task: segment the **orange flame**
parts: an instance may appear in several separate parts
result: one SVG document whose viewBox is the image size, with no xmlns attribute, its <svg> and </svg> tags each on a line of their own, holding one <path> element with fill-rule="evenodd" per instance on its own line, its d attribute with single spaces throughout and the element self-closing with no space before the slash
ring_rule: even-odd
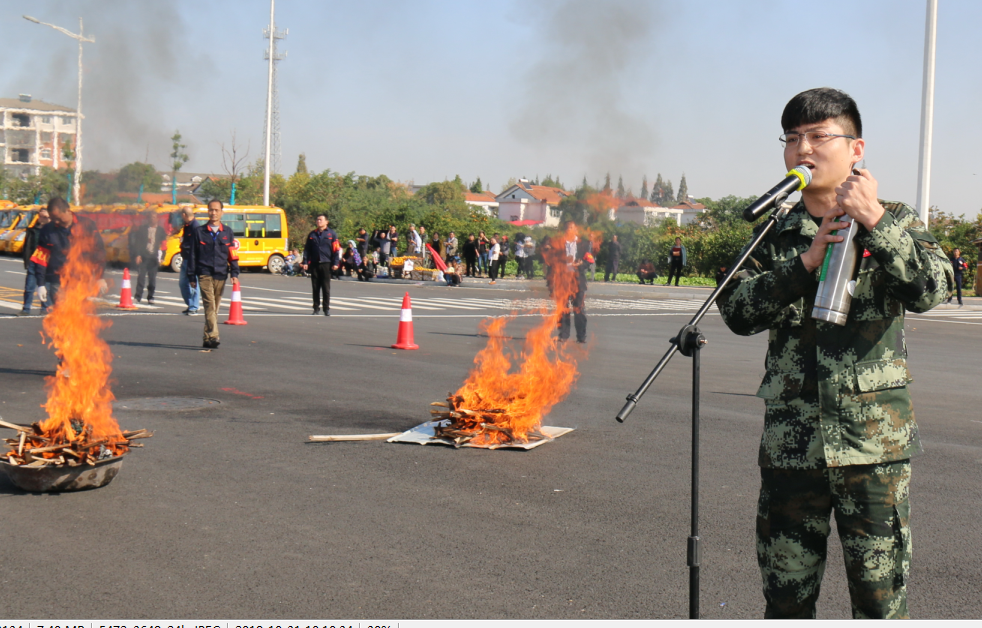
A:
<svg viewBox="0 0 982 628">
<path fill-rule="evenodd" d="M 96 316 L 96 304 L 91 300 L 99 294 L 100 267 L 91 260 L 98 236 L 79 226 L 74 229 L 66 263 L 60 272 L 61 285 L 55 305 L 43 321 L 44 332 L 50 340 L 59 361 L 56 375 L 46 378 L 48 397 L 45 407 L 49 418 L 40 425 L 52 444 L 82 440 L 90 442 L 106 438 L 106 446 L 116 454 L 126 453 L 127 448 L 118 424 L 112 415 L 113 394 L 109 388 L 112 354 L 99 332 L 112 324 Z"/>
<path fill-rule="evenodd" d="M 542 323 L 527 332 L 523 347 L 514 358 L 519 368 L 512 373 L 513 358 L 506 354 L 504 328 L 513 316 L 487 319 L 480 324 L 489 337 L 487 345 L 475 357 L 475 365 L 462 387 L 454 394 L 463 398 L 458 407 L 476 411 L 485 410 L 505 410 L 497 426 L 508 428 L 516 441 L 526 441 L 528 433 L 541 427 L 544 416 L 569 394 L 579 375 L 576 359 L 553 333 L 565 313 L 570 313 L 570 300 L 578 291 L 579 271 L 567 262 L 563 236 L 556 236 L 541 248 L 543 258 L 548 267 L 553 308 L 543 307 L 538 312 L 543 318 Z M 477 445 L 489 445 L 506 441 L 510 438 L 500 431 L 485 431 L 470 441 Z M 575 229 L 582 241 L 586 230 Z"/>
</svg>

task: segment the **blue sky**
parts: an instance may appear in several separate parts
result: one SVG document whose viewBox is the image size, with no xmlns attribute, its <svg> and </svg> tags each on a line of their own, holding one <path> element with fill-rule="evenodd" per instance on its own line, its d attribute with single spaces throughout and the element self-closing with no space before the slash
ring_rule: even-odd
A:
<svg viewBox="0 0 982 628">
<path fill-rule="evenodd" d="M 866 164 L 880 183 L 880 197 L 915 203 L 925 17 L 924 0 L 843 2 L 709 1 L 371 2 L 277 1 L 277 23 L 290 31 L 280 48 L 289 52 L 279 69 L 283 172 L 291 174 L 302 151 L 311 169 L 353 172 L 421 183 L 460 176 L 469 182 L 479 176 L 497 192 L 509 177 L 558 175 L 565 184 L 600 181 L 608 170 L 638 192 L 642 176 L 660 173 L 677 185 L 682 173 L 695 196 L 760 195 L 783 175 L 779 118 L 784 105 L 795 93 L 816 86 L 834 86 L 851 94 L 861 107 L 868 146 Z M 234 132 L 254 160 L 261 152 L 266 80 L 262 32 L 269 19 L 269 0 L 142 2 L 118 0 L 0 2 L 0 22 L 8 54 L 0 72 L 3 97 L 23 93 L 68 106 L 75 103 L 77 49 L 70 38 L 22 19 L 23 12 L 76 31 L 80 15 L 97 41 L 85 47 L 86 166 L 107 170 L 144 158 L 165 169 L 172 130 L 180 129 L 189 147 L 188 171 L 222 171 L 220 146 Z M 935 133 L 931 203 L 946 211 L 974 216 L 982 206 L 982 165 L 967 150 L 982 131 L 979 114 L 982 2 L 941 0 L 939 9 Z"/>
</svg>

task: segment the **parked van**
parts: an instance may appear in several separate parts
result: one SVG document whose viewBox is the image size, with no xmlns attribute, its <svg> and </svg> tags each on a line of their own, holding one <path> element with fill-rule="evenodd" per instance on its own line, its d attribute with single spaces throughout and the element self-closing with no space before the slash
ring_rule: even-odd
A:
<svg viewBox="0 0 982 628">
<path fill-rule="evenodd" d="M 230 206 L 226 205 L 221 221 L 231 228 L 239 245 L 238 254 L 240 267 L 264 267 L 274 274 L 281 274 L 285 267 L 285 258 L 288 253 L 288 230 L 285 212 L 277 207 L 255 206 Z M 168 238 L 162 264 L 175 272 L 180 272 L 183 260 L 180 254 L 180 236 L 184 225 L 181 210 L 177 209 L 171 213 L 170 224 L 172 235 Z M 208 222 L 207 205 L 195 205 L 194 210 L 197 221 L 201 224 Z"/>
<path fill-rule="evenodd" d="M 26 236 L 26 232 L 28 228 L 34 226 L 38 219 L 38 212 L 36 208 L 26 208 L 20 215 L 19 219 L 12 223 L 11 227 L 0 235 L 0 251 L 12 255 L 19 255 L 23 250 L 24 243 Z"/>
</svg>

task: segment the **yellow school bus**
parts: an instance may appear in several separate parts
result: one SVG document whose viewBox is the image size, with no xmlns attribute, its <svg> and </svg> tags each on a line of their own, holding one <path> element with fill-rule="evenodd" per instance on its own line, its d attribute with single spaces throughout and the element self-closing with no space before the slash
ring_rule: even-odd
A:
<svg viewBox="0 0 982 628">
<path fill-rule="evenodd" d="M 9 229 L 0 234 L 0 252 L 4 252 L 11 255 L 16 255 L 22 253 L 27 229 L 35 224 L 38 218 L 38 214 L 37 207 L 28 207 L 20 210 L 19 220 L 15 218 Z"/>
<path fill-rule="evenodd" d="M 240 267 L 266 267 L 273 275 L 283 272 L 287 253 L 288 230 L 285 212 L 277 207 L 255 206 L 230 206 L 226 205 L 221 221 L 231 229 L 239 245 L 238 255 Z M 183 220 L 180 208 L 171 212 L 170 225 L 173 231 L 167 241 L 162 264 L 175 272 L 180 272 L 183 260 L 180 254 L 180 237 L 183 226 Z M 194 205 L 195 219 L 201 224 L 208 222 L 207 205 Z"/>
</svg>

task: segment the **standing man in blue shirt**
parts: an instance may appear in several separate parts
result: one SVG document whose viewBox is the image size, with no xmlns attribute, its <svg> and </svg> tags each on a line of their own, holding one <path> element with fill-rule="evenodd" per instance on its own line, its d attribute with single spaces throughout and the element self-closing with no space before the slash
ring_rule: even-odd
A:
<svg viewBox="0 0 982 628">
<path fill-rule="evenodd" d="M 216 349 L 220 346 L 217 317 L 222 295 L 227 278 L 231 274 L 233 289 L 237 287 L 239 273 L 237 245 L 231 228 L 222 223 L 223 203 L 215 198 L 208 203 L 209 222 L 194 229 L 192 246 L 189 248 L 190 258 L 185 259 L 186 271 L 192 289 L 200 285 L 201 295 L 205 308 L 205 319 L 203 348 Z"/>
<path fill-rule="evenodd" d="M 302 268 L 310 273 L 312 285 L 313 307 L 313 315 L 319 314 L 321 310 L 321 297 L 323 294 L 323 312 L 325 316 L 330 316 L 330 283 L 332 272 L 338 269 L 340 262 L 340 246 L 335 232 L 329 228 L 329 220 L 325 214 L 321 214 L 316 217 L 316 229 L 310 232 L 307 238 L 303 253 Z"/>
</svg>

